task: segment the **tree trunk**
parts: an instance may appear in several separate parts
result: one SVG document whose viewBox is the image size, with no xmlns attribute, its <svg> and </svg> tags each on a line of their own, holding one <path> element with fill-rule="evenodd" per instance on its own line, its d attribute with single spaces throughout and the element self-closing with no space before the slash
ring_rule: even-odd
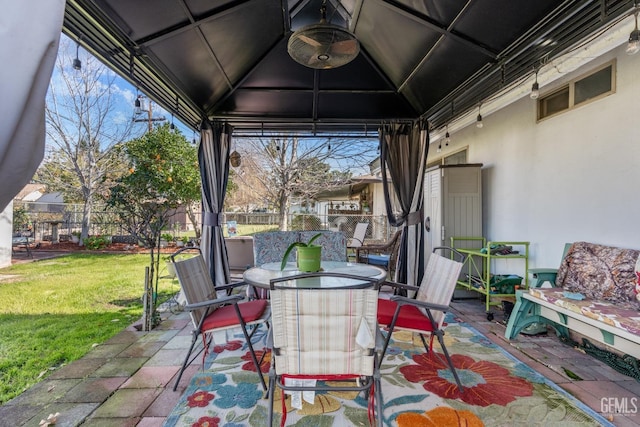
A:
<svg viewBox="0 0 640 427">
<path fill-rule="evenodd" d="M 289 226 L 288 223 L 288 199 L 287 195 L 283 191 L 278 200 L 279 224 L 279 228 L 283 231 L 287 231 Z"/>
<path fill-rule="evenodd" d="M 89 235 L 90 226 L 91 222 L 92 202 L 92 196 L 87 196 L 83 202 L 82 225 L 81 234 L 79 244 L 80 246 L 84 246 L 84 241 Z"/>
<path fill-rule="evenodd" d="M 185 207 L 187 215 L 195 231 L 195 236 L 198 240 L 201 236 L 201 228 L 200 224 L 198 224 L 196 216 L 194 211 L 193 210 L 191 205 L 189 205 Z"/>
</svg>

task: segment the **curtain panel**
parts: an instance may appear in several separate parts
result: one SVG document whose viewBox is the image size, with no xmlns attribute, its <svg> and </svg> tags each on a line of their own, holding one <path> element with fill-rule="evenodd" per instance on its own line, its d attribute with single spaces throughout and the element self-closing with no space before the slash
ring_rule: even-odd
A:
<svg viewBox="0 0 640 427">
<path fill-rule="evenodd" d="M 0 212 L 4 209 L 18 193 L 30 180 L 44 157 L 45 141 L 45 99 L 57 54 L 59 40 L 63 21 L 65 0 L 41 0 L 23 1 L 1 0 L 2 12 L 0 16 L 0 59 L 4 65 L 0 70 L 0 79 L 3 83 L 2 88 L 3 99 L 0 103 L 0 180 L 3 184 L 0 190 Z"/>
<path fill-rule="evenodd" d="M 424 232 L 423 228 L 424 178 L 429 145 L 428 123 L 424 120 L 413 123 L 392 123 L 383 125 L 380 130 L 381 168 L 386 209 L 390 225 L 403 228 L 398 256 L 398 262 L 394 279 L 400 283 L 420 284 L 424 273 Z M 399 211 L 395 213 L 391 200 L 390 191 L 392 185 L 397 198 Z"/>
<path fill-rule="evenodd" d="M 229 171 L 229 157 L 233 128 L 226 123 L 204 121 L 201 127 L 201 139 L 198 151 L 198 155 L 202 185 L 202 224 L 201 247 L 203 256 L 216 286 L 220 286 L 230 283 L 230 272 L 226 247 L 224 240 L 222 224 L 222 215 Z"/>
</svg>

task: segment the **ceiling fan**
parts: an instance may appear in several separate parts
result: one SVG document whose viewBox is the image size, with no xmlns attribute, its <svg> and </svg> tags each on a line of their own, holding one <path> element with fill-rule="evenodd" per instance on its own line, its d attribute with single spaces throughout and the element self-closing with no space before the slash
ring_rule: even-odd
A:
<svg viewBox="0 0 640 427">
<path fill-rule="evenodd" d="M 319 23 L 304 26 L 293 33 L 290 37 L 288 43 L 288 53 L 295 61 L 307 67 L 317 69 L 329 69 L 342 66 L 352 61 L 360 53 L 360 45 L 354 34 L 346 29 L 326 21 L 326 4 L 324 1 L 321 8 L 321 19 Z"/>
</svg>

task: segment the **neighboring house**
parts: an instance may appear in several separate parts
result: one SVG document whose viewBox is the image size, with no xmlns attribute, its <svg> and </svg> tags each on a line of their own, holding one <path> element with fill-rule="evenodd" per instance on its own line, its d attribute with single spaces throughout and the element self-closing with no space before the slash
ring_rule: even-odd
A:
<svg viewBox="0 0 640 427">
<path fill-rule="evenodd" d="M 42 184 L 35 184 L 28 184 L 13 198 L 14 202 L 32 202 L 37 200 L 45 194 L 46 186 Z"/>
<path fill-rule="evenodd" d="M 39 212 L 58 213 L 62 214 L 65 209 L 65 205 L 64 198 L 61 192 L 56 191 L 56 192 L 47 193 L 43 194 L 40 198 L 32 201 L 32 203 L 28 203 L 28 210 L 32 212 Z"/>
</svg>

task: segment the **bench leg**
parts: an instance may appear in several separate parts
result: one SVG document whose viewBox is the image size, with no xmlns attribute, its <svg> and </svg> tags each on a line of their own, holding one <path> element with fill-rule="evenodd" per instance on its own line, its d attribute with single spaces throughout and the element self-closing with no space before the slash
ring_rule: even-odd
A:
<svg viewBox="0 0 640 427">
<path fill-rule="evenodd" d="M 548 324 L 554 327 L 559 335 L 562 334 L 557 325 L 539 314 L 539 305 L 529 300 L 522 298 L 523 290 L 516 290 L 516 303 L 509 318 L 505 333 L 505 337 L 509 340 L 513 339 L 526 328 L 535 324 Z M 566 328 L 560 328 L 566 331 L 563 332 L 567 333 Z"/>
<path fill-rule="evenodd" d="M 540 306 L 534 302 L 527 299 L 522 298 L 523 290 L 516 290 L 516 303 L 509 319 L 505 333 L 505 337 L 509 340 L 516 338 L 524 329 L 535 324 L 543 324 L 552 326 L 555 330 L 558 337 L 565 338 L 570 338 L 568 328 L 556 322 L 550 320 L 540 315 Z"/>
</svg>

